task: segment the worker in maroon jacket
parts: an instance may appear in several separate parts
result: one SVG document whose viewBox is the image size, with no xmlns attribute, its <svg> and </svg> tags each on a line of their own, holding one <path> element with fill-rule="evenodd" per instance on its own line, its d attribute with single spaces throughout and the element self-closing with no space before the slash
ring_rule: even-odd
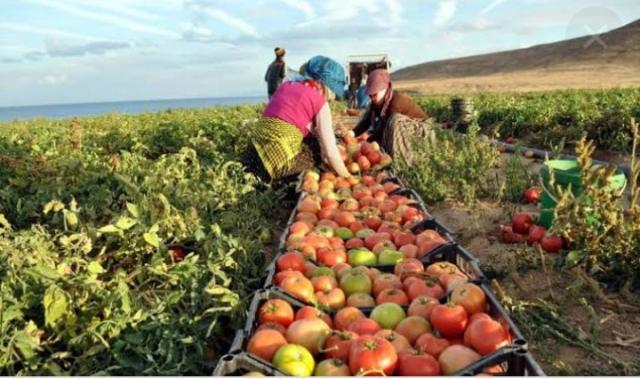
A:
<svg viewBox="0 0 640 379">
<path fill-rule="evenodd" d="M 367 79 L 367 92 L 371 100 L 370 106 L 354 130 L 355 134 L 359 135 L 367 131 L 371 134 L 369 141 L 378 141 L 386 151 L 393 156 L 402 158 L 409 163 L 412 159 L 412 153 L 411 142 L 412 138 L 429 138 L 433 141 L 435 137 L 431 124 L 426 113 L 408 96 L 402 93 L 394 91 L 388 71 L 384 69 L 378 69 L 371 72 Z"/>
</svg>

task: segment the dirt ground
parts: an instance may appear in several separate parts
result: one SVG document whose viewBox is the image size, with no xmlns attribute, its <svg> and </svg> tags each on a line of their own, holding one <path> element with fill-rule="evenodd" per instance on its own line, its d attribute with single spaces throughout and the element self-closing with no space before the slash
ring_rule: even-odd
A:
<svg viewBox="0 0 640 379">
<path fill-rule="evenodd" d="M 640 297 L 631 295 L 629 299 L 608 294 L 578 272 L 569 272 L 556 269 L 554 264 L 557 257 L 525 245 L 504 245 L 499 240 L 500 224 L 507 224 L 512 213 L 523 211 L 537 215 L 537 206 L 482 200 L 470 208 L 456 202 L 446 201 L 429 207 L 431 213 L 454 232 L 458 242 L 480 260 L 482 269 L 492 281 L 493 286 L 507 308 L 525 306 L 520 317 L 514 313 L 514 319 L 528 339 L 531 351 L 548 375 L 619 375 L 638 374 L 640 365 Z M 541 330 L 547 326 L 544 321 L 530 320 L 528 313 L 534 310 L 557 313 L 557 317 L 569 331 L 559 328 L 564 337 L 549 336 L 553 329 L 545 333 Z M 521 158 L 531 172 L 538 172 L 542 162 Z M 509 155 L 503 154 L 500 158 L 497 168 L 498 172 Z M 577 338 L 565 340 L 567 334 L 572 334 Z"/>
<path fill-rule="evenodd" d="M 601 67 L 594 67 L 582 68 L 578 66 L 539 70 L 524 70 L 512 73 L 506 73 L 487 75 L 407 81 L 394 81 L 394 86 L 398 89 L 417 94 L 453 94 L 473 92 L 516 92 L 545 91 L 559 89 L 600 89 L 624 87 L 640 87 L 640 72 L 635 68 L 603 64 Z"/>
</svg>

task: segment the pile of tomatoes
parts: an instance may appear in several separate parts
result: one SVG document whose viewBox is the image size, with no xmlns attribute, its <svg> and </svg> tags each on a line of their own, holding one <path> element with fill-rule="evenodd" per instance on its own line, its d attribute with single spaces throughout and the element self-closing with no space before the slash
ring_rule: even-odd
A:
<svg viewBox="0 0 640 379">
<path fill-rule="evenodd" d="M 343 265 L 333 268 L 317 268 L 311 275 L 313 286 L 326 285 L 326 290 L 333 291 L 338 283 L 351 294 L 347 304 L 342 296 L 339 302 L 323 309 L 312 306 L 293 305 L 280 296 L 264 301 L 259 308 L 254 329 L 246 345 L 247 352 L 270 363 L 283 372 L 292 375 L 340 376 L 370 374 L 427 376 L 452 374 L 511 343 L 512 338 L 508 326 L 502 322 L 492 319 L 484 288 L 473 283 L 453 264 L 439 261 L 424 268 L 421 262 L 409 257 L 397 264 L 393 273 L 381 273 L 363 266 L 353 268 Z M 289 273 L 284 280 L 301 286 L 298 271 L 288 269 L 280 273 Z M 489 372 L 499 372 L 501 367 L 492 367 Z M 313 288 L 305 289 L 308 296 L 313 295 Z"/>
<path fill-rule="evenodd" d="M 535 224 L 535 221 L 531 215 L 527 213 L 520 213 L 513 216 L 511 224 L 501 226 L 501 238 L 502 242 L 508 244 L 523 243 L 525 242 L 529 245 L 539 244 L 542 249 L 549 253 L 557 253 L 564 247 L 564 240 L 557 235 L 549 234 L 543 226 Z"/>
<path fill-rule="evenodd" d="M 452 374 L 512 343 L 512 336 L 505 319 L 492 319 L 485 288 L 457 266 L 449 262 L 431 262 L 431 253 L 452 241 L 446 233 L 427 228 L 425 222 L 429 217 L 388 172 L 371 173 L 389 165 L 392 159 L 375 144 L 346 133 L 339 148 L 350 171 L 361 175 L 342 179 L 329 172 L 306 171 L 302 176 L 300 188 L 303 192 L 282 241 L 281 252 L 275 260 L 275 272 L 270 283 L 277 289 L 260 303 L 255 320 L 243 347 L 248 353 L 269 363 L 286 374 L 300 376 L 394 375 L 427 376 Z M 501 373 L 501 366 L 486 368 L 486 373 Z"/>
</svg>

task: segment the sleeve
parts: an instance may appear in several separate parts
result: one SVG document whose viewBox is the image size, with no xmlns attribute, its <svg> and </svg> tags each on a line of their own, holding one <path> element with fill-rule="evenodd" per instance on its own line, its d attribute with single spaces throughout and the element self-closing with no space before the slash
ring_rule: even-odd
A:
<svg viewBox="0 0 640 379">
<path fill-rule="evenodd" d="M 325 103 L 318 113 L 315 118 L 315 132 L 321 148 L 323 156 L 329 165 L 336 173 L 342 177 L 349 177 L 350 175 L 346 167 L 338 150 L 334 131 L 332 125 L 332 118 L 330 109 L 328 103 Z"/>
<path fill-rule="evenodd" d="M 365 132 L 370 128 L 371 114 L 371 105 L 364 114 L 361 119 L 353 130 L 356 136 L 358 136 Z"/>
<path fill-rule="evenodd" d="M 279 77 L 284 79 L 286 75 L 287 67 L 285 62 L 283 62 L 280 73 Z"/>
<path fill-rule="evenodd" d="M 265 73 L 264 80 L 267 81 L 268 81 L 269 74 L 271 67 L 271 66 L 270 64 L 267 68 L 267 69 Z"/>
</svg>

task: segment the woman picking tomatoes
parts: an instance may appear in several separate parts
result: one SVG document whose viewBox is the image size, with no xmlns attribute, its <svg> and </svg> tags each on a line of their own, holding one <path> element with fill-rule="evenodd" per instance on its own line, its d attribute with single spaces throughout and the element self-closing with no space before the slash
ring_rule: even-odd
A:
<svg viewBox="0 0 640 379">
<path fill-rule="evenodd" d="M 251 143 L 244 159 L 246 166 L 264 180 L 275 180 L 298 174 L 306 169 L 312 168 L 323 161 L 341 177 L 350 177 L 337 147 L 329 102 L 343 94 L 345 85 L 345 72 L 341 65 L 333 59 L 322 56 L 314 56 L 301 69 L 302 78 L 282 84 L 272 97 L 256 126 L 250 131 Z"/>
<path fill-rule="evenodd" d="M 367 79 L 366 89 L 371 101 L 370 106 L 354 130 L 355 134 L 359 135 L 368 131 L 372 132 L 369 140 L 378 141 L 386 151 L 395 158 L 400 157 L 410 164 L 413 158 L 410 140 L 415 137 L 420 138 L 428 138 L 434 141 L 435 136 L 427 115 L 410 97 L 394 90 L 389 73 L 384 69 L 378 69 L 371 72 Z"/>
</svg>

